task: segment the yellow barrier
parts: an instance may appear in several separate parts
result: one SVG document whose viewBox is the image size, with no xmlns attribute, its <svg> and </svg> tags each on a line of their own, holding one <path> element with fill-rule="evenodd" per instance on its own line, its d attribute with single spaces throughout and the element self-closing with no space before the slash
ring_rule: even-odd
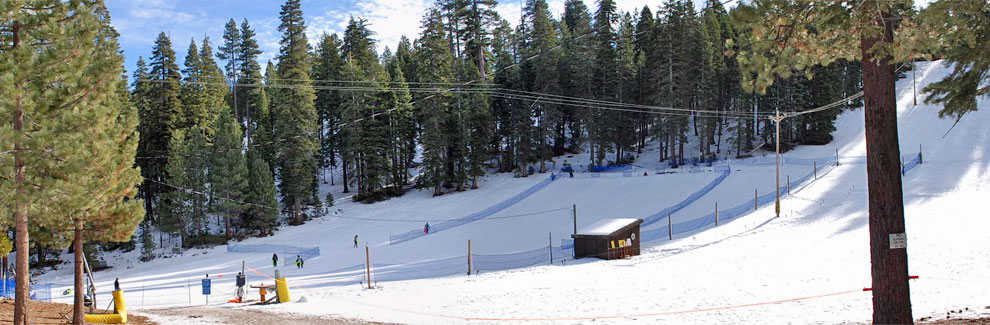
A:
<svg viewBox="0 0 990 325">
<path fill-rule="evenodd" d="M 290 301 L 289 290 L 286 279 L 287 278 L 283 277 L 275 280 L 279 303 L 284 303 Z"/>
<path fill-rule="evenodd" d="M 115 324 L 126 323 L 127 321 L 126 305 L 125 304 L 122 290 L 117 290 L 112 292 L 114 301 L 114 314 L 85 314 L 85 322 Z"/>
</svg>

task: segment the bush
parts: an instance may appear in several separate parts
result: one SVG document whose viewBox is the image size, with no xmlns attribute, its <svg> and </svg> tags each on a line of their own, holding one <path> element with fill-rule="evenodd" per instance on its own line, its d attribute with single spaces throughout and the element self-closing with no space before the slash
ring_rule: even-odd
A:
<svg viewBox="0 0 990 325">
<path fill-rule="evenodd" d="M 184 239 L 182 244 L 184 249 L 195 248 L 203 248 L 216 246 L 223 245 L 227 245 L 227 240 L 225 235 L 223 234 L 214 235 L 210 234 L 206 234 L 202 235 L 194 236 L 189 236 Z"/>
</svg>

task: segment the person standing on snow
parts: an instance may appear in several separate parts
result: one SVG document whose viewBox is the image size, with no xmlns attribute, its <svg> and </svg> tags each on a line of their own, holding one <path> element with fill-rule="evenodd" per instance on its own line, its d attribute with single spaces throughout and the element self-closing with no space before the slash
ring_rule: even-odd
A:
<svg viewBox="0 0 990 325">
<path fill-rule="evenodd" d="M 303 260 L 302 260 L 300 255 L 297 255 L 297 260 L 296 258 L 295 263 L 297 267 L 297 269 L 299 269 L 303 267 Z"/>
<path fill-rule="evenodd" d="M 426 223 L 424 227 L 424 234 L 428 234 L 429 232 L 430 227 L 428 223 Z"/>
<path fill-rule="evenodd" d="M 277 253 L 273 253 L 272 260 L 273 267 L 277 267 L 277 263 L 278 259 Z"/>
<path fill-rule="evenodd" d="M 357 248 L 358 246 L 358 235 L 355 235 L 354 238 L 354 246 L 352 247 Z"/>
</svg>

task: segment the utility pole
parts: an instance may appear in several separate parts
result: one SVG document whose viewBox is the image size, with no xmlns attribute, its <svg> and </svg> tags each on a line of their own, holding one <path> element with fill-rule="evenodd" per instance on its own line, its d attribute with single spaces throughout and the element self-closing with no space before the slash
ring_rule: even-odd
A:
<svg viewBox="0 0 990 325">
<path fill-rule="evenodd" d="M 914 56 L 912 56 L 911 59 L 911 88 L 913 88 L 912 92 L 914 93 L 914 106 L 918 106 L 918 74 L 915 72 L 914 67 Z"/>
<path fill-rule="evenodd" d="M 573 230 L 574 228 L 573 234 L 576 234 L 577 228 L 577 219 L 576 208 L 576 204 L 573 204 Z"/>
<path fill-rule="evenodd" d="M 371 283 L 370 272 L 370 257 L 369 248 L 366 243 L 366 274 L 368 286 L 367 287 L 368 289 L 372 289 Z"/>
<path fill-rule="evenodd" d="M 780 190 L 779 192 L 780 184 L 780 179 L 779 175 L 780 169 L 780 122 L 787 117 L 780 115 L 779 108 L 775 111 L 775 116 L 767 117 L 775 122 L 776 130 L 775 143 L 776 141 L 776 184 L 775 188 L 776 192 L 775 209 L 775 214 L 778 218 L 780 214 Z"/>
</svg>

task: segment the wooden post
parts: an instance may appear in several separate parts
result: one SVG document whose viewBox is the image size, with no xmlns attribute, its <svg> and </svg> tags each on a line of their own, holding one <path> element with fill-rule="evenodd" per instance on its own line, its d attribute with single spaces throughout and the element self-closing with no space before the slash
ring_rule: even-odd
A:
<svg viewBox="0 0 990 325">
<path fill-rule="evenodd" d="M 367 288 L 369 289 L 373 288 L 371 287 L 370 270 L 370 252 L 368 247 L 366 243 L 366 275 L 368 286 Z"/>
<path fill-rule="evenodd" d="M 468 243 L 468 269 L 467 274 L 470 275 L 472 274 L 472 250 L 471 241 L 469 238 Z"/>
<path fill-rule="evenodd" d="M 669 240 L 672 240 L 672 224 L 671 215 L 668 215 L 668 216 Z"/>
<path fill-rule="evenodd" d="M 576 234 L 577 226 L 577 219 L 576 208 L 576 204 L 573 204 L 572 211 L 573 209 L 573 226 L 574 230 L 573 234 Z"/>
<path fill-rule="evenodd" d="M 719 218 L 718 213 L 718 205 L 716 200 L 715 205 L 715 226 L 718 226 L 718 222 Z"/>
</svg>

